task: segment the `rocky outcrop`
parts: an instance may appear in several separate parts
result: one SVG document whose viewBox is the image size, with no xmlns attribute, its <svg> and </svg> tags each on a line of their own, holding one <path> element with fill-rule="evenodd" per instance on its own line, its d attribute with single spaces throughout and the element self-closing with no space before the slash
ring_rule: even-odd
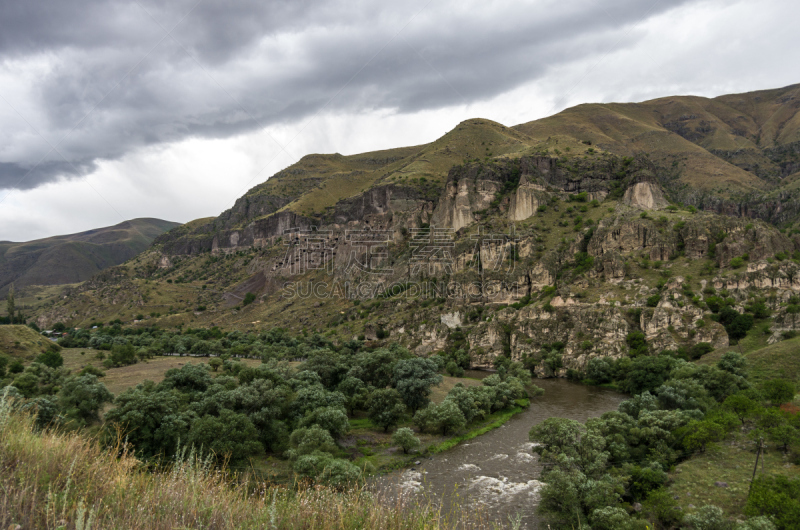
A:
<svg viewBox="0 0 800 530">
<path fill-rule="evenodd" d="M 599 258 L 610 252 L 625 253 L 646 251 L 652 260 L 666 261 L 677 252 L 678 238 L 674 232 L 665 230 L 663 226 L 658 226 L 655 221 L 647 219 L 636 219 L 614 218 L 609 221 L 602 223 L 593 236 L 587 247 L 587 252 L 594 257 Z"/>
<path fill-rule="evenodd" d="M 521 221 L 527 219 L 535 214 L 540 204 L 542 204 L 546 198 L 545 187 L 540 184 L 531 181 L 529 175 L 522 175 L 516 192 L 512 194 L 508 212 L 508 218 L 513 221 Z"/>
<path fill-rule="evenodd" d="M 624 260 L 618 252 L 614 251 L 606 251 L 596 261 L 596 271 L 602 275 L 606 282 L 617 282 L 625 277 L 626 266 Z"/>
<path fill-rule="evenodd" d="M 659 184 L 653 178 L 636 178 L 626 190 L 623 198 L 623 202 L 631 207 L 643 210 L 657 210 L 668 206 L 669 202 Z"/>
</svg>

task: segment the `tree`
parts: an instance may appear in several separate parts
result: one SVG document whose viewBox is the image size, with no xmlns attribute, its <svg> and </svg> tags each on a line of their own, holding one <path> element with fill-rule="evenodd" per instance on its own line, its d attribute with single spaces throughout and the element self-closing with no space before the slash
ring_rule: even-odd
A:
<svg viewBox="0 0 800 530">
<path fill-rule="evenodd" d="M 7 310 L 11 324 L 13 324 L 16 310 L 15 303 L 14 291 L 14 287 L 13 282 L 7 296 Z"/>
<path fill-rule="evenodd" d="M 156 391 L 156 385 L 151 381 L 147 381 L 134 388 L 126 390 L 115 399 L 116 407 L 105 414 L 105 430 L 107 435 L 113 437 L 119 427 L 121 433 L 133 446 L 138 458 L 145 458 L 161 455 L 169 456 L 175 452 L 178 439 L 185 440 L 190 426 L 190 418 L 171 417 L 170 421 L 166 419 L 179 413 L 183 402 L 177 391 Z"/>
<path fill-rule="evenodd" d="M 595 357 L 590 359 L 587 365 L 587 377 L 598 384 L 603 384 L 613 382 L 613 363 L 607 359 L 600 357 Z"/>
<path fill-rule="evenodd" d="M 761 408 L 759 404 L 742 393 L 738 393 L 728 397 L 723 403 L 723 408 L 735 414 L 744 425 L 747 419 L 755 415 L 759 410 Z"/>
<path fill-rule="evenodd" d="M 104 384 L 100 382 L 96 376 L 92 375 L 72 376 L 66 380 L 59 394 L 59 405 L 68 418 L 85 424 L 95 421 L 99 421 L 99 412 L 105 403 L 113 402 L 114 397 L 108 390 Z"/>
<path fill-rule="evenodd" d="M 337 447 L 331 435 L 328 431 L 317 425 L 313 425 L 306 428 L 299 428 L 292 432 L 289 439 L 290 447 L 286 454 L 290 459 L 294 460 L 301 456 L 319 452 L 332 453 L 336 452 Z"/>
<path fill-rule="evenodd" d="M 258 440 L 258 432 L 252 422 L 243 414 L 223 409 L 218 417 L 209 415 L 197 419 L 192 425 L 188 435 L 188 442 L 200 450 L 212 451 L 217 457 L 229 457 L 230 461 L 236 463 L 264 450 Z"/>
<path fill-rule="evenodd" d="M 403 449 L 404 454 L 408 454 L 409 451 L 416 449 L 420 445 L 420 441 L 414 434 L 413 430 L 407 427 L 403 427 L 396 430 L 392 437 L 392 442 Z"/>
<path fill-rule="evenodd" d="M 332 457 L 329 453 L 316 452 L 298 457 L 293 466 L 294 471 L 303 477 L 328 486 L 339 491 L 342 491 L 358 483 L 361 479 L 361 470 L 349 461 Z"/>
<path fill-rule="evenodd" d="M 474 394 L 461 383 L 457 383 L 449 392 L 445 399 L 447 401 L 454 401 L 464 416 L 466 422 L 469 423 L 478 416 L 484 416 L 482 411 L 476 402 Z"/>
<path fill-rule="evenodd" d="M 731 339 L 738 340 L 745 337 L 754 324 L 754 319 L 752 315 L 745 314 L 741 314 L 734 319 L 732 323 L 725 327 Z"/>
<path fill-rule="evenodd" d="M 114 344 L 111 349 L 111 352 L 108 359 L 104 363 L 104 365 L 115 366 L 126 366 L 134 364 L 137 362 L 136 353 L 134 346 L 130 344 Z"/>
<path fill-rule="evenodd" d="M 730 351 L 730 352 L 725 353 L 717 364 L 717 367 L 728 372 L 738 376 L 745 377 L 746 375 L 746 361 L 743 355 L 737 352 Z"/>
<path fill-rule="evenodd" d="M 223 363 L 223 361 L 218 357 L 214 357 L 216 358 L 211 358 L 207 364 L 211 367 L 212 371 L 217 372 L 220 367 L 222 367 Z"/>
<path fill-rule="evenodd" d="M 620 495 L 624 489 L 620 479 L 607 474 L 595 479 L 589 477 L 576 469 L 566 469 L 557 467 L 546 473 L 546 483 L 540 492 L 541 498 L 539 510 L 556 528 L 588 528 L 587 523 L 591 514 L 597 511 L 618 505 L 620 501 Z"/>
<path fill-rule="evenodd" d="M 794 384 L 789 381 L 781 379 L 773 379 L 763 383 L 762 388 L 764 397 L 774 405 L 780 405 L 789 402 L 794 398 L 795 392 Z"/>
<path fill-rule="evenodd" d="M 372 392 L 367 404 L 368 410 L 368 415 L 371 421 L 376 425 L 383 428 L 385 432 L 398 423 L 402 419 L 406 408 L 402 401 L 402 397 L 398 391 L 394 389 L 379 389 Z"/>
<path fill-rule="evenodd" d="M 777 425 L 770 427 L 767 431 L 768 439 L 781 449 L 785 454 L 789 452 L 789 447 L 800 442 L 800 432 L 794 427 L 785 421 Z"/>
<path fill-rule="evenodd" d="M 686 514 L 683 519 L 683 523 L 686 527 L 697 530 L 727 530 L 731 528 L 730 522 L 721 508 L 711 505 L 705 505 L 693 513 Z"/>
<path fill-rule="evenodd" d="M 365 383 L 380 389 L 387 387 L 391 384 L 393 374 L 394 364 L 397 360 L 397 354 L 386 348 L 380 348 L 372 352 L 359 352 L 355 357 L 353 367 L 348 374 L 361 379 Z"/>
<path fill-rule="evenodd" d="M 369 395 L 369 390 L 362 380 L 352 376 L 348 376 L 338 385 L 337 390 L 343 394 L 346 398 L 346 403 L 347 411 L 351 414 L 356 410 L 364 409 Z"/>
<path fill-rule="evenodd" d="M 455 430 L 462 428 L 467 424 L 463 414 L 454 400 L 446 400 L 440 404 L 430 404 L 425 408 L 418 411 L 414 417 L 414 422 L 421 430 L 426 431 L 433 432 L 441 430 L 442 435 L 446 435 L 448 431 Z"/>
<path fill-rule="evenodd" d="M 8 374 L 18 374 L 23 372 L 25 368 L 23 363 L 18 359 L 13 359 L 8 366 Z"/>
<path fill-rule="evenodd" d="M 9 357 L 1 353 L 0 352 L 0 378 L 5 377 L 6 375 L 8 365 L 10 361 Z"/>
<path fill-rule="evenodd" d="M 649 525 L 644 521 L 633 518 L 629 515 L 625 509 L 621 507 L 609 506 L 595 509 L 591 514 L 591 528 L 595 530 L 649 530 Z"/>
<path fill-rule="evenodd" d="M 577 469 L 589 478 L 597 478 L 605 469 L 609 454 L 605 449 L 606 444 L 602 435 L 594 429 L 589 430 L 582 424 L 574 420 L 561 418 L 549 418 L 543 422 L 533 427 L 529 432 L 529 440 L 539 444 L 533 447 L 533 451 L 541 455 L 543 460 L 548 461 L 565 470 Z"/>
<path fill-rule="evenodd" d="M 343 408 L 337 407 L 321 407 L 307 413 L 301 421 L 300 426 L 306 426 L 317 425 L 328 431 L 335 440 L 344 435 L 349 429 L 349 423 L 347 415 Z"/>
<path fill-rule="evenodd" d="M 638 394 L 647 390 L 652 392 L 666 381 L 675 362 L 672 358 L 665 356 L 641 356 L 632 360 L 630 367 L 621 385 L 622 389 L 626 392 L 633 394 Z"/>
<path fill-rule="evenodd" d="M 630 349 L 630 356 L 635 357 L 648 354 L 648 349 L 645 334 L 641 331 L 636 330 L 629 333 L 626 337 L 626 342 Z"/>
<path fill-rule="evenodd" d="M 188 363 L 179 369 L 173 368 L 167 371 L 164 379 L 159 385 L 160 389 L 169 389 L 174 388 L 182 392 L 203 392 L 213 383 L 213 379 L 206 366 L 201 364 L 196 365 Z"/>
<path fill-rule="evenodd" d="M 63 364 L 63 358 L 61 354 L 55 350 L 51 349 L 37 356 L 36 361 L 52 368 L 60 368 Z"/>
<path fill-rule="evenodd" d="M 400 360 L 395 364 L 393 377 L 395 387 L 400 394 L 404 402 L 413 412 L 426 405 L 429 401 L 432 386 L 441 384 L 442 376 L 437 373 L 438 364 L 431 359 L 416 357 L 411 359 Z"/>
<path fill-rule="evenodd" d="M 643 504 L 643 512 L 650 521 L 659 528 L 667 529 L 677 527 L 682 518 L 683 514 L 677 502 L 667 490 L 663 488 L 652 492 L 650 494 Z"/>
<path fill-rule="evenodd" d="M 705 452 L 707 444 L 721 440 L 725 434 L 724 428 L 720 425 L 712 421 L 692 421 L 683 428 L 685 434 L 683 438 L 683 445 L 687 450 Z"/>
<path fill-rule="evenodd" d="M 447 435 L 448 431 L 455 431 L 465 427 L 466 421 L 463 414 L 460 410 L 455 402 L 446 400 L 437 406 L 437 420 L 443 435 Z"/>
</svg>

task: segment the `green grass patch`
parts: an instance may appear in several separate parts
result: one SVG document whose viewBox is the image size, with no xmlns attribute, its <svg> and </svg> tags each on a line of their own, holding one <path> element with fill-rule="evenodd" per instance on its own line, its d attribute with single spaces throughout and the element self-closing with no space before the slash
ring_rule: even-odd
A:
<svg viewBox="0 0 800 530">
<path fill-rule="evenodd" d="M 745 346 L 745 342 L 751 337 L 749 336 L 741 341 L 743 351 L 748 364 L 750 379 L 757 383 L 771 379 L 788 379 L 800 384 L 800 337 L 781 341 L 772 345 L 767 345 L 749 350 Z M 738 345 L 719 349 L 702 357 L 698 362 L 702 364 L 716 364 L 726 351 L 739 351 Z"/>
<path fill-rule="evenodd" d="M 678 498 L 677 503 L 685 510 L 691 512 L 690 504 L 698 509 L 703 506 L 709 504 L 720 507 L 730 516 L 737 516 L 742 513 L 746 502 L 755 459 L 754 443 L 750 443 L 742 436 L 721 444 L 709 446 L 707 452 L 697 454 L 688 460 L 678 465 L 670 475 L 669 488 L 670 493 Z M 783 475 L 795 478 L 800 472 L 800 467 L 791 464 L 781 452 L 771 449 L 765 452 L 763 465 L 759 462 L 757 476 L 766 475 Z M 727 487 L 716 486 L 717 481 L 726 483 Z"/>
</svg>

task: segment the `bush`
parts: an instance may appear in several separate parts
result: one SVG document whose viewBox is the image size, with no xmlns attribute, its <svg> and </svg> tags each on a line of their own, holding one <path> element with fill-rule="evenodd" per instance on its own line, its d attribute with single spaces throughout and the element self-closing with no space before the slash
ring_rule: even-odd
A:
<svg viewBox="0 0 800 530">
<path fill-rule="evenodd" d="M 401 396 L 397 390 L 393 389 L 379 389 L 372 392 L 367 403 L 369 419 L 376 425 L 388 432 L 389 428 L 397 424 L 402 418 L 406 409 Z"/>
<path fill-rule="evenodd" d="M 730 265 L 732 268 L 738 268 L 743 266 L 744 262 L 743 258 L 740 257 L 736 257 L 732 259 L 731 258 Z"/>
<path fill-rule="evenodd" d="M 51 368 L 60 368 L 63 364 L 63 358 L 61 354 L 57 351 L 53 350 L 49 350 L 41 354 L 36 358 L 36 362 L 41 363 Z"/>
<path fill-rule="evenodd" d="M 657 307 L 658 303 L 660 302 L 661 296 L 660 294 L 656 294 L 647 298 L 646 303 L 647 307 Z"/>
<path fill-rule="evenodd" d="M 463 428 L 466 424 L 466 419 L 456 403 L 454 401 L 446 400 L 440 404 L 431 404 L 417 412 L 414 417 L 414 423 L 422 430 L 431 432 L 440 431 L 442 435 L 446 435 L 450 431 L 454 431 Z"/>
<path fill-rule="evenodd" d="M 652 392 L 666 381 L 672 368 L 677 361 L 667 356 L 641 356 L 632 360 L 624 375 L 624 379 L 621 384 L 623 391 L 633 394 L 638 394 L 647 390 Z"/>
<path fill-rule="evenodd" d="M 250 304 L 255 301 L 256 297 L 255 293 L 249 292 L 248 292 L 245 296 L 242 303 L 243 306 L 246 306 Z"/>
<path fill-rule="evenodd" d="M 59 404 L 66 413 L 67 417 L 83 424 L 99 421 L 99 412 L 105 404 L 113 401 L 114 397 L 107 389 L 103 383 L 99 382 L 97 377 L 93 375 L 72 376 L 66 380 L 59 394 Z"/>
<path fill-rule="evenodd" d="M 789 381 L 780 379 L 775 379 L 764 382 L 762 386 L 762 392 L 765 398 L 774 405 L 780 405 L 789 402 L 794 398 L 795 392 L 794 384 Z"/>
<path fill-rule="evenodd" d="M 796 528 L 797 521 L 800 521 L 800 479 L 791 479 L 780 475 L 776 476 L 759 476 L 752 484 L 752 488 L 743 513 L 749 516 L 772 516 L 777 527 L 783 529 Z"/>
<path fill-rule="evenodd" d="M 614 370 L 613 362 L 601 357 L 595 357 L 590 359 L 587 366 L 587 377 L 597 384 L 604 384 L 612 382 L 613 378 Z"/>
<path fill-rule="evenodd" d="M 630 349 L 630 356 L 635 357 L 641 355 L 646 355 L 648 352 L 648 348 L 646 342 L 646 335 L 642 332 L 637 330 L 629 333 L 626 337 L 626 342 Z"/>
<path fill-rule="evenodd" d="M 110 366 L 108 367 L 121 366 L 125 366 L 137 363 L 136 352 L 133 346 L 129 344 L 122 345 L 117 344 L 111 347 L 111 353 L 106 361 Z"/>
<path fill-rule="evenodd" d="M 451 376 L 456 377 L 463 377 L 465 370 L 454 361 L 450 360 L 446 365 L 445 369 L 447 373 Z"/>
<path fill-rule="evenodd" d="M 726 331 L 731 339 L 738 340 L 744 338 L 749 330 L 753 327 L 754 321 L 753 316 L 745 314 L 740 314 L 734 318 L 732 322 L 725 326 Z"/>
<path fill-rule="evenodd" d="M 420 446 L 420 441 L 414 434 L 413 430 L 407 427 L 403 427 L 396 430 L 392 437 L 392 442 L 396 445 L 403 449 L 404 454 L 408 454 L 408 452 L 415 449 Z"/>
</svg>

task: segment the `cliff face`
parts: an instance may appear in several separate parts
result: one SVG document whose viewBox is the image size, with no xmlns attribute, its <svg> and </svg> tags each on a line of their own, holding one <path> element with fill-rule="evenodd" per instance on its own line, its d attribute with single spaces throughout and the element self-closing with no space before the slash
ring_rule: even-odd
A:
<svg viewBox="0 0 800 530">
<path fill-rule="evenodd" d="M 666 207 L 669 203 L 662 189 L 654 179 L 638 179 L 627 188 L 624 195 L 624 202 L 629 206 L 643 210 L 658 210 Z"/>
<path fill-rule="evenodd" d="M 565 375 L 568 370 L 583 370 L 593 356 L 629 356 L 631 333 L 641 332 L 650 353 L 708 343 L 717 348 L 728 345 L 727 331 L 711 318 L 706 303 L 719 293 L 740 312 L 757 297 L 767 299 L 775 317 L 775 330 L 794 330 L 796 318 L 786 308 L 793 293 L 800 292 L 800 273 L 789 257 L 796 251 L 795 241 L 764 222 L 669 206 L 660 175 L 648 161 L 602 156 L 569 159 L 539 155 L 452 167 L 438 196 L 425 187 L 391 183 L 373 186 L 314 215 L 302 215 L 269 198 L 239 203 L 222 217 L 164 235 L 134 269 L 99 277 L 68 294 L 68 300 L 41 317 L 42 326 L 57 320 L 100 317 L 108 308 L 131 307 L 146 313 L 151 304 L 149 281 L 203 282 L 212 288 L 181 297 L 192 319 L 225 325 L 227 320 L 322 330 L 327 326 L 344 340 L 363 334 L 368 341 L 387 336 L 423 356 L 450 348 L 457 334 L 472 367 L 490 369 L 501 355 L 530 363 L 541 376 Z M 541 361 L 543 346 L 561 343 L 560 362 L 555 368 Z M 342 299 L 315 292 L 314 287 L 340 285 Z M 244 309 L 240 301 L 251 291 L 258 301 Z M 286 284 L 295 282 L 294 296 L 286 297 Z M 71 300 L 92 299 L 82 309 Z M 197 305 L 208 306 L 207 312 L 193 310 Z M 348 305 L 354 298 L 364 305 Z"/>
</svg>

